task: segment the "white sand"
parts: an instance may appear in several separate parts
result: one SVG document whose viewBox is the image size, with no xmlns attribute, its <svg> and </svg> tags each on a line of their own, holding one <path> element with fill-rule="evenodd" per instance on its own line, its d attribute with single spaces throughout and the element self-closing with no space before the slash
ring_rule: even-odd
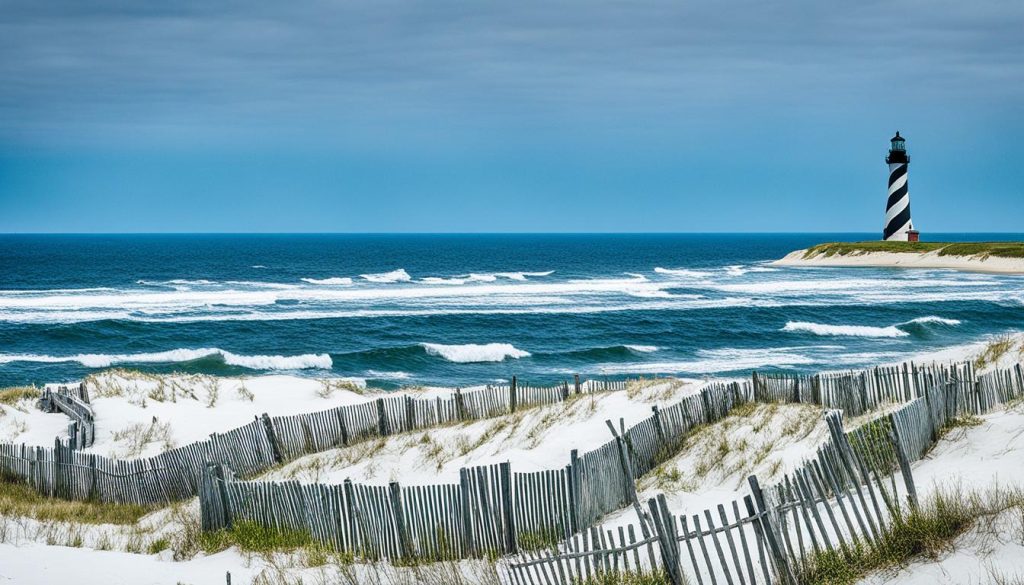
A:
<svg viewBox="0 0 1024 585">
<path fill-rule="evenodd" d="M 949 269 L 963 271 L 1008 274 L 1024 274 L 1024 258 L 987 257 L 973 256 L 940 256 L 938 251 L 916 253 L 870 252 L 828 256 L 821 254 L 811 258 L 804 258 L 807 249 L 792 252 L 770 264 L 782 266 L 866 267 L 918 268 L 931 269 Z"/>
</svg>

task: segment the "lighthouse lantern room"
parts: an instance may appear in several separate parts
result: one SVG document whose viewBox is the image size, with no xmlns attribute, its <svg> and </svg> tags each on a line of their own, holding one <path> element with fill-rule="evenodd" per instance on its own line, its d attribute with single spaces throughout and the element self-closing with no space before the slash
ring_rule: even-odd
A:
<svg viewBox="0 0 1024 585">
<path fill-rule="evenodd" d="M 910 157 L 906 153 L 905 140 L 898 131 L 891 141 L 891 147 L 885 161 L 889 166 L 888 195 L 883 233 L 883 240 L 894 241 L 919 241 L 919 232 L 914 227 L 911 218 L 907 171 Z"/>
</svg>

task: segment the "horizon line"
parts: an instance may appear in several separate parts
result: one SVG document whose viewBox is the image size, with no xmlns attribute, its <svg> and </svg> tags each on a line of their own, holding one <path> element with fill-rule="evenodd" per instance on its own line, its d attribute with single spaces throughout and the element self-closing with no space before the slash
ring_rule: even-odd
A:
<svg viewBox="0 0 1024 585">
<path fill-rule="evenodd" d="M 0 232 L 0 236 L 176 236 L 213 235 L 234 236 L 249 235 L 336 235 L 397 236 L 401 235 L 418 236 L 444 235 L 455 236 L 520 235 L 832 235 L 836 234 L 865 235 L 881 233 L 880 229 L 870 231 L 680 231 L 676 232 L 666 231 L 635 232 L 631 231 L 567 231 L 563 232 L 549 231 L 522 232 L 514 231 L 465 231 L 361 231 L 339 232 L 309 231 L 282 231 L 278 232 L 264 231 L 247 232 L 243 231 L 194 231 L 106 232 L 44 232 L 40 231 L 10 232 Z M 934 235 L 959 235 L 964 234 L 987 235 L 1024 235 L 1024 231 L 1018 232 L 994 231 L 934 231 L 926 233 Z"/>
</svg>

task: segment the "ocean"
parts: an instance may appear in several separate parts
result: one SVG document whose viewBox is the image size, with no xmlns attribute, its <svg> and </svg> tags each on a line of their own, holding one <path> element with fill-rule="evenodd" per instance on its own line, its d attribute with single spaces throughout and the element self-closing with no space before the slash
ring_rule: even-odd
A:
<svg viewBox="0 0 1024 585">
<path fill-rule="evenodd" d="M 519 235 L 0 235 L 0 386 L 75 380 L 109 366 L 153 371 L 252 376 L 271 373 L 359 378 L 386 389 L 412 384 L 461 386 L 501 382 L 515 375 L 527 382 L 554 383 L 577 373 L 589 378 L 644 374 L 723 375 L 775 369 L 806 371 L 871 365 L 1020 329 L 1024 320 L 1024 277 L 946 271 L 855 268 L 781 268 L 767 264 L 791 251 L 825 241 L 876 239 L 878 234 Z M 1020 234 L 925 234 L 929 240 L 1024 240 Z"/>
</svg>

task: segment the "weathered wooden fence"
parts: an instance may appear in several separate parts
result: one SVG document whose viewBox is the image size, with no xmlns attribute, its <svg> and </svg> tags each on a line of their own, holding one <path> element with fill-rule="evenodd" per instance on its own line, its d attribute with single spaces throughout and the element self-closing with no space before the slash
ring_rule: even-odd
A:
<svg viewBox="0 0 1024 585">
<path fill-rule="evenodd" d="M 74 420 L 72 438 L 66 442 L 56 438 L 54 448 L 0 443 L 0 477 L 24 481 L 44 495 L 73 499 L 94 499 L 105 502 L 151 505 L 165 504 L 197 495 L 205 462 L 211 461 L 225 464 L 239 477 L 252 477 L 279 464 L 305 455 L 352 444 L 368 438 L 511 413 L 520 408 L 563 401 L 574 395 L 601 393 L 625 389 L 626 380 L 573 382 L 542 389 L 521 384 L 513 377 L 512 384 L 467 391 L 458 390 L 444 397 L 384 396 L 358 404 L 342 406 L 318 412 L 289 416 L 271 417 L 265 414 L 244 426 L 151 457 L 122 460 L 79 451 L 95 438 L 95 427 L 87 394 L 80 385 L 55 392 L 45 390 L 40 405 L 65 411 Z"/>
<path fill-rule="evenodd" d="M 68 416 L 71 420 L 68 427 L 68 437 L 67 446 L 73 449 L 87 448 L 93 445 L 95 437 L 95 417 L 90 403 L 89 396 L 83 383 L 71 386 L 58 386 L 56 390 L 45 387 L 38 402 L 39 408 L 46 412 L 61 412 Z"/>
<path fill-rule="evenodd" d="M 983 412 L 1022 393 L 1021 366 L 976 377 L 969 364 L 953 367 L 878 368 L 862 372 L 813 376 L 753 375 L 751 383 L 716 384 L 666 409 L 655 409 L 651 417 L 626 430 L 604 446 L 578 457 L 574 454 L 566 468 L 528 474 L 516 474 L 511 523 L 517 535 L 568 535 L 592 525 L 608 512 L 636 502 L 633 480 L 672 455 L 691 426 L 720 419 L 734 405 L 748 401 L 802 401 L 840 408 L 845 405 L 855 413 L 910 396 L 913 402 L 893 416 L 908 444 L 908 452 L 916 459 L 930 443 L 906 421 L 928 415 L 930 436 L 952 415 Z M 118 460 L 76 450 L 90 440 L 95 430 L 79 433 L 66 444 L 56 441 L 53 448 L 0 444 L 0 475 L 26 482 L 41 493 L 71 499 L 94 499 L 106 502 L 158 505 L 198 495 L 205 462 L 222 463 L 237 477 L 252 477 L 274 466 L 308 454 L 378 436 L 507 413 L 528 405 L 554 403 L 573 395 L 625 389 L 626 381 L 575 381 L 542 389 L 521 385 L 515 380 L 508 386 L 496 386 L 434 398 L 391 396 L 315 413 L 281 417 L 262 416 L 248 425 L 149 458 Z M 57 393 L 53 404 L 88 404 L 88 396 Z M 942 394 L 934 396 L 926 389 L 942 380 L 945 385 Z"/>
<path fill-rule="evenodd" d="M 441 551 L 456 558 L 517 551 L 521 542 L 553 542 L 589 526 L 608 513 L 636 501 L 635 480 L 673 453 L 665 445 L 678 445 L 693 426 L 721 420 L 733 406 L 750 400 L 750 383 L 715 383 L 663 410 L 654 408 L 651 416 L 626 430 L 623 424 L 610 442 L 581 456 L 574 450 L 565 468 L 514 474 L 508 463 L 460 470 L 460 484 L 427 486 L 367 486 L 348 482 L 340 486 L 303 486 L 295 482 L 275 482 L 223 480 L 224 488 L 200 493 L 201 505 L 209 498 L 222 499 L 210 505 L 223 514 L 204 514 L 206 530 L 218 530 L 238 521 L 256 522 L 267 527 L 308 531 L 323 544 L 348 552 L 390 558 L 429 556 Z M 450 525 L 432 523 L 431 518 L 445 518 L 454 513 L 462 519 Z M 323 525 L 326 506 L 338 514 L 325 529 Z M 409 526 L 428 527 L 410 531 Z"/>
<path fill-rule="evenodd" d="M 898 497 L 893 470 L 878 463 L 881 458 L 863 444 L 860 450 L 853 447 L 848 433 L 844 433 L 838 411 L 831 411 L 827 416 L 831 439 L 819 452 L 819 458 L 772 487 L 762 489 L 756 477 L 749 478 L 751 495 L 690 515 L 677 515 L 669 511 L 664 495 L 647 501 L 650 521 L 607 529 L 595 526 L 556 545 L 520 551 L 508 559 L 506 581 L 516 585 L 571 585 L 602 574 L 628 572 L 639 573 L 662 572 L 674 585 L 712 583 L 794 583 L 812 554 L 828 552 L 849 555 L 859 546 L 875 546 L 886 524 L 904 511 L 906 504 Z M 888 444 L 872 443 L 874 449 L 901 450 L 898 440 L 891 436 Z M 899 467 L 905 485 L 914 485 L 908 467 Z"/>
</svg>

